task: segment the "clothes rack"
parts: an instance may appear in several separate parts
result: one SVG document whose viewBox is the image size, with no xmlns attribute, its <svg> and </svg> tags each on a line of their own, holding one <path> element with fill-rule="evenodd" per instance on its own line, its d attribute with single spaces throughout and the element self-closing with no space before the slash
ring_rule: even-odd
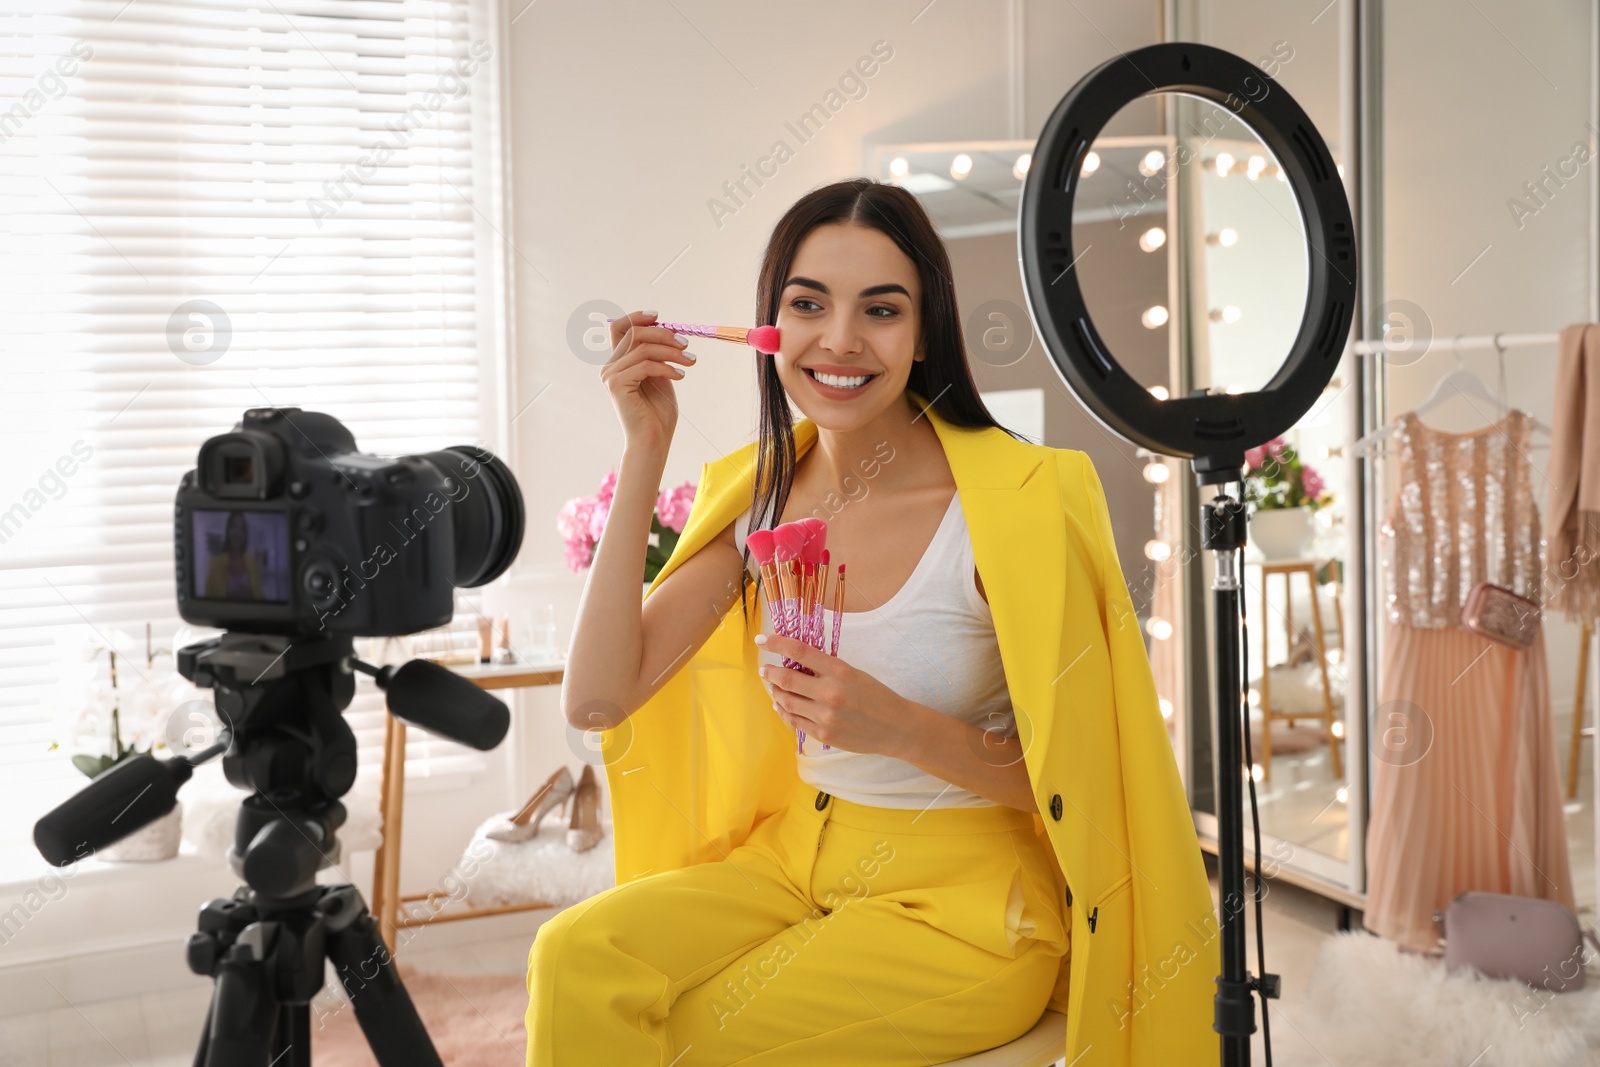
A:
<svg viewBox="0 0 1600 1067">
<path fill-rule="evenodd" d="M 1505 333 L 1474 335 L 1457 335 L 1453 337 L 1435 336 L 1425 344 L 1426 350 L 1439 349 L 1459 352 L 1477 350 L 1494 351 L 1497 347 L 1501 349 L 1529 347 L 1555 346 L 1560 338 L 1558 332 L 1517 334 Z M 1390 349 L 1385 342 L 1361 340 L 1353 343 L 1353 351 L 1358 355 L 1382 354 Z M 1403 351 L 1409 349 L 1409 345 L 1396 347 Z"/>
</svg>

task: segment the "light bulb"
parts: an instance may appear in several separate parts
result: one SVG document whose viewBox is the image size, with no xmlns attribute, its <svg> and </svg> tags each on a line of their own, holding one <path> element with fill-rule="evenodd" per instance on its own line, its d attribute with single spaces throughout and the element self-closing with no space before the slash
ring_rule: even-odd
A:
<svg viewBox="0 0 1600 1067">
<path fill-rule="evenodd" d="M 1143 233 L 1139 239 L 1139 246 L 1143 251 L 1151 252 L 1158 250 L 1165 244 L 1166 236 L 1164 229 L 1160 227 L 1152 227 Z"/>
<path fill-rule="evenodd" d="M 1146 328 L 1153 329 L 1159 328 L 1168 321 L 1168 311 L 1164 306 L 1156 305 L 1145 310 L 1141 315 L 1141 322 Z"/>
<path fill-rule="evenodd" d="M 1170 470 L 1165 463 L 1158 461 L 1152 461 L 1143 468 L 1143 475 L 1147 481 L 1156 484 L 1164 483 L 1170 477 Z"/>
<path fill-rule="evenodd" d="M 1161 563 L 1171 557 L 1171 547 L 1167 542 L 1157 539 L 1152 539 L 1145 545 L 1145 554 L 1149 560 Z"/>
<path fill-rule="evenodd" d="M 950 168 L 951 176 L 959 181 L 970 174 L 972 167 L 972 157 L 965 153 L 959 153 L 952 161 Z"/>
<path fill-rule="evenodd" d="M 1249 707 L 1258 707 L 1260 704 L 1260 691 L 1254 687 L 1250 687 L 1247 692 L 1247 699 Z"/>
<path fill-rule="evenodd" d="M 909 165 L 907 160 L 902 156 L 896 156 L 891 161 L 889 165 L 889 169 L 891 176 L 898 178 L 903 178 L 909 173 Z"/>
<path fill-rule="evenodd" d="M 1160 708 L 1161 714 L 1164 719 L 1170 719 L 1173 712 L 1173 707 L 1172 702 L 1168 699 L 1163 697 L 1158 699 L 1158 704 Z"/>
<path fill-rule="evenodd" d="M 1234 383 L 1228 385 L 1225 390 L 1227 394 L 1236 395 L 1248 391 L 1246 386 L 1240 383 Z"/>
<path fill-rule="evenodd" d="M 1210 309 L 1208 316 L 1212 322 L 1219 321 L 1230 324 L 1239 321 L 1242 311 L 1235 305 L 1226 305 L 1222 307 Z"/>
<path fill-rule="evenodd" d="M 1339 803 L 1348 803 L 1348 788 L 1342 785 L 1336 792 L 1336 798 Z"/>
<path fill-rule="evenodd" d="M 1344 725 L 1342 721 L 1334 721 L 1331 725 L 1331 732 L 1335 738 L 1342 738 L 1344 735 Z"/>
<path fill-rule="evenodd" d="M 1150 386 L 1149 392 L 1157 399 L 1164 401 L 1169 398 L 1169 393 L 1166 387 L 1161 385 Z"/>
<path fill-rule="evenodd" d="M 1157 640 L 1165 640 L 1171 637 L 1173 629 L 1172 624 L 1168 621 L 1159 617 L 1153 616 L 1147 621 L 1146 628 L 1150 635 Z"/>
<path fill-rule="evenodd" d="M 1152 149 L 1141 159 L 1138 170 L 1145 176 L 1151 176 L 1161 170 L 1165 162 L 1165 156 L 1160 150 Z"/>
<path fill-rule="evenodd" d="M 1257 782 L 1261 782 L 1263 775 L 1263 770 L 1261 764 L 1253 764 L 1250 771 L 1251 778 Z"/>
<path fill-rule="evenodd" d="M 1237 242 L 1238 238 L 1237 232 L 1233 229 L 1229 227 L 1225 227 L 1217 232 L 1217 238 L 1218 244 L 1222 247 L 1231 247 Z"/>
<path fill-rule="evenodd" d="M 1081 175 L 1086 176 L 1094 173 L 1099 168 L 1101 160 L 1097 152 L 1091 150 L 1087 154 L 1084 159 L 1081 169 Z"/>
<path fill-rule="evenodd" d="M 1235 161 L 1234 157 L 1230 153 L 1224 152 L 1218 154 L 1215 160 L 1216 169 L 1219 177 L 1226 177 L 1234 165 Z"/>
<path fill-rule="evenodd" d="M 1017 158 L 1012 169 L 1013 176 L 1019 180 L 1023 180 L 1028 172 L 1031 162 L 1031 153 L 1023 153 Z"/>
<path fill-rule="evenodd" d="M 1247 177 L 1251 180 L 1256 180 L 1259 176 L 1266 163 L 1265 159 L 1258 155 L 1253 155 L 1249 157 L 1247 165 Z"/>
</svg>

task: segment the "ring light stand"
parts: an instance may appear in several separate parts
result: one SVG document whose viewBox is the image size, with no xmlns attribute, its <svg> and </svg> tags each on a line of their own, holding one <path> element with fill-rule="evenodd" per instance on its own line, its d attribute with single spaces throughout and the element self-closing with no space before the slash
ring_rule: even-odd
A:
<svg viewBox="0 0 1600 1067">
<path fill-rule="evenodd" d="M 1351 211 L 1335 162 L 1311 121 L 1286 91 L 1258 67 L 1231 53 L 1197 43 L 1175 42 L 1141 48 L 1109 60 L 1082 78 L 1057 105 L 1038 140 L 1021 195 L 1019 256 L 1028 308 L 1058 372 L 1098 421 L 1120 436 L 1153 452 L 1191 459 L 1198 485 L 1239 482 L 1239 500 L 1221 493 L 1201 506 L 1201 545 L 1215 553 L 1216 733 L 1221 960 L 1213 1028 L 1221 1035 L 1221 1063 L 1249 1067 L 1256 993 L 1261 993 L 1266 1062 L 1271 1065 L 1270 1027 L 1265 1002 L 1279 993 L 1278 976 L 1265 973 L 1261 928 L 1260 834 L 1253 776 L 1250 795 L 1255 833 L 1258 979 L 1247 973 L 1244 916 L 1227 905 L 1244 897 L 1243 819 L 1240 777 L 1250 771 L 1240 750 L 1248 743 L 1242 606 L 1237 561 L 1248 538 L 1244 501 L 1244 452 L 1290 429 L 1325 390 L 1343 351 L 1354 306 L 1357 260 Z M 1110 118 L 1133 100 L 1159 91 L 1191 94 L 1226 108 L 1250 126 L 1279 162 L 1298 203 L 1309 248 L 1307 301 L 1296 338 L 1276 375 L 1260 391 L 1236 394 L 1198 389 L 1188 396 L 1159 400 L 1119 365 L 1089 318 L 1079 281 L 1072 236 L 1073 209 L 1085 155 Z"/>
</svg>

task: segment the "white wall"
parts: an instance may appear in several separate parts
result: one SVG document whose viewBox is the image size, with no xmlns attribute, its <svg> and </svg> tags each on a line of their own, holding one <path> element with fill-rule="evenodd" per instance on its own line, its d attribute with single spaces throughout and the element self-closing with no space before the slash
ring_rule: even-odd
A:
<svg viewBox="0 0 1600 1067">
<path fill-rule="evenodd" d="M 795 200 L 817 185 L 863 173 L 871 146 L 889 142 L 1037 136 L 1050 111 L 1076 79 L 1117 52 L 1155 42 L 1159 29 L 1156 4 L 1023 2 L 1024 113 L 1012 122 L 1009 3 L 999 0 L 871 5 L 830 0 L 804 6 L 724 3 L 534 5 L 515 21 L 505 53 L 509 58 L 517 333 L 514 411 L 532 402 L 514 425 L 519 471 L 530 519 L 513 595 L 533 604 L 557 603 L 564 646 L 584 578 L 565 569 L 553 517 L 566 498 L 590 493 L 620 458 L 623 439 L 596 365 L 578 358 L 565 340 L 569 318 L 579 306 L 598 297 L 681 321 L 754 325 L 756 272 L 771 227 Z M 690 347 L 703 358 L 676 387 L 681 412 L 665 484 L 697 478 L 700 466 L 754 439 L 756 384 L 746 349 L 706 340 Z M 527 696 L 522 745 L 531 786 L 563 759 L 577 768 L 552 691 Z M 891 50 L 858 99 L 847 99 L 816 136 L 803 143 L 785 126 L 823 98 L 878 40 Z M 794 155 L 720 223 L 706 204 L 781 139 Z"/>
</svg>

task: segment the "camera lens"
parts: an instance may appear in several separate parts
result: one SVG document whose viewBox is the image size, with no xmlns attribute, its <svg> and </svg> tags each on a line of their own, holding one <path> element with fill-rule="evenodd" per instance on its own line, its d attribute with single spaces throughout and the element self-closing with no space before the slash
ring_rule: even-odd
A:
<svg viewBox="0 0 1600 1067">
<path fill-rule="evenodd" d="M 466 486 L 466 492 L 451 492 L 455 554 L 454 584 L 458 587 L 474 587 L 488 583 L 503 573 L 516 558 L 524 534 L 525 516 L 520 488 L 507 466 L 490 452 L 469 444 L 419 455 L 447 477 Z"/>
</svg>

